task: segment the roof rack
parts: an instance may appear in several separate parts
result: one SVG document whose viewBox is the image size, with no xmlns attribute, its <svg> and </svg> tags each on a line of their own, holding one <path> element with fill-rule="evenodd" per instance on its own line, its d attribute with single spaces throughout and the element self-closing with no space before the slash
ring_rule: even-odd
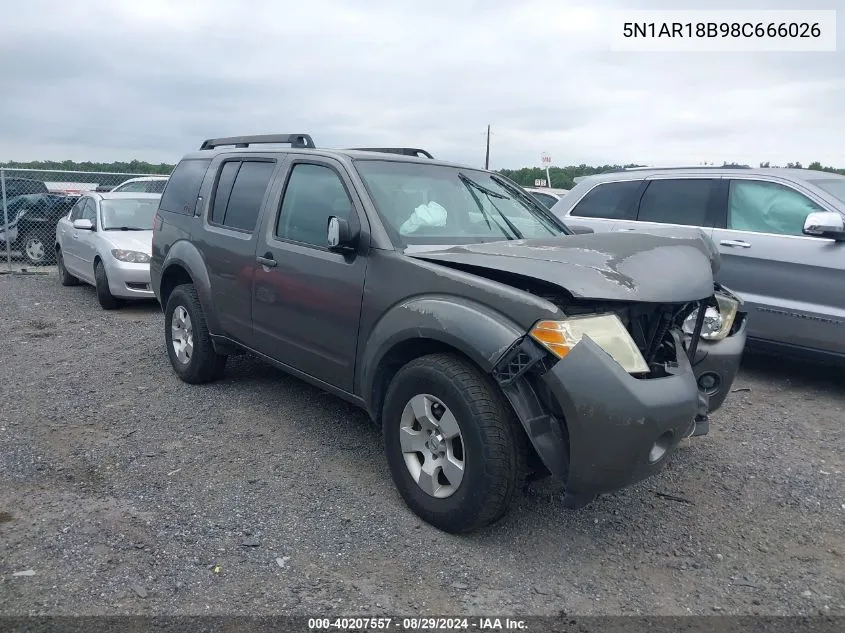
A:
<svg viewBox="0 0 845 633">
<path fill-rule="evenodd" d="M 425 150 L 417 148 L 349 148 L 353 151 L 363 151 L 387 153 L 397 154 L 416 157 L 425 157 L 431 159 L 435 158 L 430 153 Z"/>
<path fill-rule="evenodd" d="M 604 173 L 611 173 L 629 171 L 664 170 L 679 170 L 702 169 L 751 169 L 750 165 L 728 164 L 723 165 L 684 165 L 662 166 L 643 166 L 622 168 L 608 172 L 601 172 Z"/>
<path fill-rule="evenodd" d="M 259 135 L 227 137 L 205 140 L 201 145 L 200 150 L 204 150 L 213 149 L 222 146 L 232 145 L 238 148 L 246 148 L 253 144 L 290 144 L 292 148 L 307 148 L 314 149 L 315 145 L 310 135 L 306 134 L 269 134 L 265 135 Z"/>
</svg>

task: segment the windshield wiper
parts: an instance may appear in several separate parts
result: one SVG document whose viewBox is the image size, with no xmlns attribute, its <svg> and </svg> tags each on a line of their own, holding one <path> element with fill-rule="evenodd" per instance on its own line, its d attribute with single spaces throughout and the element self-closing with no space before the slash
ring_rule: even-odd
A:
<svg viewBox="0 0 845 633">
<path fill-rule="evenodd" d="M 487 195 L 491 204 L 505 222 L 517 240 L 523 238 L 521 233 L 507 216 L 493 203 L 492 198 L 496 198 L 509 200 L 509 197 L 489 189 L 478 183 L 462 173 L 458 173 L 458 177 L 462 180 L 472 194 L 483 214 L 490 215 L 483 209 L 483 205 L 478 199 L 472 190 L 473 187 Z"/>
<path fill-rule="evenodd" d="M 552 220 L 554 224 L 564 226 L 564 233 L 571 233 L 570 229 L 561 221 L 547 208 L 542 205 L 532 196 L 505 180 L 492 173 L 490 178 L 505 189 L 511 192 L 523 200 L 528 202 L 531 206 L 540 211 L 541 215 Z"/>
<path fill-rule="evenodd" d="M 529 202 L 534 207 L 542 209 L 547 210 L 529 194 L 521 190 L 505 180 L 498 177 L 494 174 L 490 174 L 490 178 L 495 182 L 518 197 Z"/>
<path fill-rule="evenodd" d="M 122 227 L 108 227 L 103 229 L 107 231 L 113 230 L 126 231 L 140 231 L 149 230 L 144 228 L 136 227 L 120 226 Z"/>
<path fill-rule="evenodd" d="M 465 184 L 471 185 L 483 193 L 495 198 L 504 199 L 509 199 L 508 196 L 499 193 L 487 188 L 460 172 L 459 171 L 458 176 Z"/>
<path fill-rule="evenodd" d="M 472 181 L 464 175 L 459 173 L 458 176 L 464 183 L 480 211 L 487 225 L 488 229 L 492 230 L 492 226 L 490 220 L 490 216 L 483 207 L 483 204 L 478 197 L 471 185 Z M 498 225 L 501 231 L 501 226 Z"/>
</svg>

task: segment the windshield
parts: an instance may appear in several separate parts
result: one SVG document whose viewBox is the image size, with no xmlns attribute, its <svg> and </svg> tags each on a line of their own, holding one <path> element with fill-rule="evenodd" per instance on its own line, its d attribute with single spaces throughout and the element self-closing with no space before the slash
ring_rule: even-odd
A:
<svg viewBox="0 0 845 633">
<path fill-rule="evenodd" d="M 842 201 L 845 202 L 845 178 L 841 178 L 839 179 L 812 180 L 808 181 Z"/>
<path fill-rule="evenodd" d="M 392 239 L 402 245 L 447 245 L 530 238 L 545 238 L 568 234 L 568 230 L 531 196 L 502 179 L 488 172 L 412 162 L 372 161 L 356 161 L 356 166 Z"/>
<path fill-rule="evenodd" d="M 102 222 L 103 230 L 152 230 L 154 218 L 158 208 L 159 198 L 153 198 L 141 199 L 125 198 L 121 199 L 102 200 L 101 204 Z"/>
</svg>

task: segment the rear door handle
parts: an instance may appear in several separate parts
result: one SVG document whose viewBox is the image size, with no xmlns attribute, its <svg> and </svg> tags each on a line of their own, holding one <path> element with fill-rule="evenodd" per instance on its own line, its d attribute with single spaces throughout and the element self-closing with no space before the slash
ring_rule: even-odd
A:
<svg viewBox="0 0 845 633">
<path fill-rule="evenodd" d="M 264 266 L 271 267 L 277 267 L 277 262 L 269 252 L 264 256 L 259 256 L 256 258 L 258 262 Z"/>
<path fill-rule="evenodd" d="M 750 248 L 751 244 L 745 241 L 739 240 L 720 240 L 720 245 L 731 247 Z"/>
</svg>

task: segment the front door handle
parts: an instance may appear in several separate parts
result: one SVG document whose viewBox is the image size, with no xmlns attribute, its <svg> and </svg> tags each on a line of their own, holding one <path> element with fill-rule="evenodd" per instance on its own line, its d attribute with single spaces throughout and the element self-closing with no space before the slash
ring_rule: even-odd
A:
<svg viewBox="0 0 845 633">
<path fill-rule="evenodd" d="M 750 248 L 751 244 L 745 241 L 739 240 L 720 240 L 720 245 L 731 247 Z"/>
<path fill-rule="evenodd" d="M 268 253 L 263 256 L 259 256 L 256 258 L 258 262 L 264 266 L 271 267 L 277 267 L 277 261 L 273 258 L 271 253 Z"/>
</svg>

